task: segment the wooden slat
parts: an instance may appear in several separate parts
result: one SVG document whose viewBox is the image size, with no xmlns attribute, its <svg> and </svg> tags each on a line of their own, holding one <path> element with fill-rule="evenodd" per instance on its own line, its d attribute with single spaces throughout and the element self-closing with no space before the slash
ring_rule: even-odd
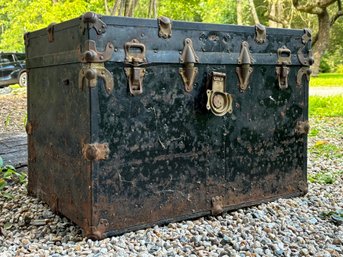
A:
<svg viewBox="0 0 343 257">
<path fill-rule="evenodd" d="M 4 164 L 10 164 L 17 168 L 27 166 L 27 157 L 28 159 L 27 150 L 27 135 L 25 134 L 11 135 L 12 136 L 5 135 L 1 135 L 0 133 L 0 155 L 3 159 L 4 160 Z"/>
</svg>

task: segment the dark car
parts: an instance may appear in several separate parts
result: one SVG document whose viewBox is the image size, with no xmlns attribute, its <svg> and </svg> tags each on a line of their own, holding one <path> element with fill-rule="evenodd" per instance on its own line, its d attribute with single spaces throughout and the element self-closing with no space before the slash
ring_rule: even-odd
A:
<svg viewBox="0 0 343 257">
<path fill-rule="evenodd" d="M 0 55 L 0 87 L 8 86 L 9 85 L 18 83 L 21 86 L 27 86 L 27 73 L 25 67 L 25 54 L 23 53 L 5 52 L 1 52 Z"/>
</svg>

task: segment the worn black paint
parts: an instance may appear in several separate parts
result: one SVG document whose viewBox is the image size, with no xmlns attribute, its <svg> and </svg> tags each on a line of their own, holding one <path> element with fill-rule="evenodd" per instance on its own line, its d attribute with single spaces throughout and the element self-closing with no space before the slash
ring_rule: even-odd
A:
<svg viewBox="0 0 343 257">
<path fill-rule="evenodd" d="M 303 80 L 303 86 L 296 86 L 296 75 L 301 66 L 296 55 L 299 48 L 303 47 L 301 30 L 267 29 L 267 41 L 261 45 L 254 41 L 255 31 L 253 27 L 173 22 L 173 33 L 170 39 L 158 38 L 157 21 L 110 17 L 102 17 L 107 26 L 106 32 L 99 36 L 93 28 L 84 34 L 80 32 L 77 19 L 55 26 L 55 42 L 48 43 L 46 31 L 31 32 L 27 49 L 29 75 L 29 121 L 34 124 L 29 146 L 30 154 L 29 191 L 53 205 L 57 197 L 56 210 L 66 215 L 82 227 L 87 235 L 100 238 L 147 226 L 209 214 L 212 207 L 211 198 L 217 196 L 223 196 L 223 209 L 228 210 L 278 198 L 304 194 L 306 190 L 306 135 L 296 134 L 297 122 L 307 120 L 308 82 Z M 99 79 L 96 88 L 78 89 L 78 73 L 81 68 L 79 54 L 86 39 L 95 40 L 98 50 L 103 50 L 108 42 L 114 43 L 115 51 L 105 66 L 114 76 L 114 91 L 109 95 L 105 90 L 103 81 Z M 142 65 L 146 70 L 143 82 L 143 94 L 136 96 L 130 95 L 124 67 L 131 67 L 124 63 L 124 44 L 135 38 L 146 46 L 147 63 Z M 233 96 L 233 113 L 219 118 L 206 109 L 206 91 L 209 87 L 210 76 L 213 71 L 226 73 L 226 91 Z M 191 93 L 186 92 L 179 71 L 179 59 L 186 37 L 191 39 L 200 62 L 195 64 L 199 71 Z M 242 41 L 248 41 L 253 59 L 253 71 L 247 91 L 241 92 L 236 72 L 237 63 Z M 285 45 L 292 52 L 288 88 L 284 90 L 279 89 L 276 77 L 277 49 Z M 87 162 L 82 156 L 82 144 L 95 143 L 109 143 L 110 157 L 106 160 Z M 100 220 L 108 220 L 108 226 L 103 227 Z M 55 154 L 44 155 L 48 150 Z"/>
</svg>

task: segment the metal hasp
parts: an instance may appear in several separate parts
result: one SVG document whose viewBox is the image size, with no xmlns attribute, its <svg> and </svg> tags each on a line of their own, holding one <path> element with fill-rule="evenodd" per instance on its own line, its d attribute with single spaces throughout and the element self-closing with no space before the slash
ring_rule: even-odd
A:
<svg viewBox="0 0 343 257">
<path fill-rule="evenodd" d="M 248 42 L 244 41 L 243 41 L 241 45 L 241 51 L 239 55 L 238 61 L 238 65 L 240 65 L 236 68 L 236 72 L 238 76 L 239 82 L 239 86 L 242 91 L 244 91 L 248 88 L 249 79 L 253 71 L 253 69 L 251 66 L 253 60 L 249 51 L 249 46 Z"/>
<path fill-rule="evenodd" d="M 131 94 L 135 96 L 143 93 L 143 80 L 145 72 L 145 68 L 139 67 L 141 65 L 146 63 L 145 53 L 146 49 L 144 44 L 140 43 L 137 39 L 133 39 L 132 41 L 125 43 L 125 64 L 128 64 L 132 67 L 126 67 L 124 68 L 126 76 L 127 76 L 129 85 L 129 90 Z"/>
<path fill-rule="evenodd" d="M 107 25 L 101 20 L 101 15 L 91 12 L 87 12 L 80 17 L 81 21 L 80 28 L 82 35 L 87 27 L 89 29 L 94 28 L 97 34 L 100 35 L 106 32 Z"/>
<path fill-rule="evenodd" d="M 181 55 L 180 59 L 180 63 L 183 63 L 183 68 L 179 68 L 179 72 L 183 80 L 186 93 L 187 92 L 191 92 L 193 89 L 193 85 L 198 72 L 198 68 L 193 66 L 195 65 L 194 64 L 199 62 L 199 59 L 194 50 L 192 41 L 190 38 L 186 38 L 184 42 L 184 48 Z"/>
<path fill-rule="evenodd" d="M 157 19 L 158 21 L 159 32 L 158 33 L 159 37 L 161 37 L 165 39 L 170 38 L 172 34 L 172 30 L 171 26 L 172 24 L 170 19 L 166 17 L 162 16 Z"/>
<path fill-rule="evenodd" d="M 47 29 L 48 37 L 48 42 L 50 42 L 50 43 L 54 41 L 54 30 L 56 23 L 50 23 L 52 24 L 48 25 Z"/>
<path fill-rule="evenodd" d="M 290 69 L 290 68 L 286 66 L 291 64 L 291 51 L 287 48 L 284 45 L 283 47 L 278 49 L 277 52 L 277 58 L 278 56 L 277 63 L 276 71 L 278 82 L 279 88 L 283 90 L 284 89 L 288 88 L 288 77 Z"/>
<path fill-rule="evenodd" d="M 312 54 L 311 45 L 312 39 L 312 35 L 310 30 L 305 28 L 304 33 L 302 37 L 302 42 L 304 46 L 298 49 L 297 56 L 299 61 L 303 66 L 304 67 L 300 68 L 297 74 L 297 85 L 301 87 L 303 76 L 305 76 L 306 80 L 309 81 L 310 75 L 312 72 L 310 68 L 310 67 L 314 62 L 314 60 Z M 307 57 L 305 57 L 305 52 L 307 53 Z"/>
<path fill-rule="evenodd" d="M 255 27 L 255 41 L 260 44 L 264 43 L 266 40 L 266 27 L 261 24 L 257 24 Z"/>
<path fill-rule="evenodd" d="M 80 71 L 79 76 L 79 88 L 83 90 L 84 88 L 84 83 L 86 82 L 88 87 L 96 87 L 99 77 L 103 79 L 106 92 L 111 95 L 114 87 L 114 83 L 112 74 L 104 67 L 104 62 L 110 60 L 114 51 L 114 47 L 112 43 L 108 42 L 104 51 L 105 52 L 99 52 L 96 47 L 96 43 L 90 39 L 85 42 L 84 52 L 80 52 L 80 58 L 81 62 L 85 63 Z"/>
<path fill-rule="evenodd" d="M 207 103 L 206 107 L 209 111 L 210 109 L 214 115 L 219 116 L 223 116 L 227 113 L 232 113 L 232 99 L 231 95 L 225 92 L 226 77 L 226 73 L 212 72 L 211 77 L 212 90 L 208 89 L 207 92 Z"/>
</svg>

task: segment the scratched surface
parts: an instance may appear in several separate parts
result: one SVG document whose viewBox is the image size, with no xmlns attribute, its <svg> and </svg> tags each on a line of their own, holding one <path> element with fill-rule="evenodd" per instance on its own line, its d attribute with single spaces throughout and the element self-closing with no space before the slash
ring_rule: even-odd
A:
<svg viewBox="0 0 343 257">
<path fill-rule="evenodd" d="M 60 31 L 71 37 L 66 45 L 58 36 L 56 43 L 41 42 L 46 34 L 33 37 L 29 49 L 29 119 L 33 127 L 32 134 L 29 138 L 29 191 L 47 201 L 52 208 L 70 218 L 84 229 L 86 235 L 100 238 L 153 225 L 210 214 L 214 210 L 229 210 L 283 197 L 301 195 L 307 192 L 306 171 L 306 129 L 298 124 L 306 124 L 308 104 L 308 83 L 304 78 L 300 86 L 296 84 L 297 73 L 301 66 L 297 56 L 298 50 L 303 48 L 304 56 L 308 57 L 309 44 L 304 46 L 301 40 L 304 31 L 267 29 L 267 41 L 261 45 L 254 41 L 255 27 L 207 25 L 173 22 L 173 33 L 170 39 L 157 38 L 157 23 L 144 19 L 138 27 L 133 19 L 103 17 L 108 26 L 106 33 L 99 35 L 92 29 L 82 37 L 76 21 L 64 24 Z M 78 73 L 81 67 L 79 52 L 86 38 L 94 40 L 99 51 L 103 50 L 109 41 L 114 45 L 115 50 L 110 60 L 105 63 L 105 68 L 114 75 L 114 89 L 109 95 L 105 89 L 104 81 L 99 79 L 96 87 L 81 90 L 78 85 Z M 124 43 L 136 39 L 145 45 L 147 63 L 139 66 L 146 69 L 143 81 L 143 93 L 136 96 L 130 95 L 124 67 L 132 67 L 125 63 Z M 212 72 L 226 73 L 225 91 L 233 96 L 233 113 L 220 117 L 214 116 L 206 107 L 207 98 L 206 91 L 210 86 L 210 76 Z M 191 39 L 200 63 L 194 64 L 199 70 L 192 92 L 186 92 L 178 69 L 183 67 L 179 60 L 186 37 Z M 246 91 L 240 91 L 236 69 L 242 41 L 248 42 L 253 61 L 252 65 L 253 71 Z M 283 90 L 279 88 L 276 75 L 277 50 L 284 45 L 292 51 L 288 88 Z M 86 143 L 109 143 L 110 153 L 108 160 L 88 161 L 82 158 L 82 146 Z M 212 201 L 220 197 L 220 207 Z"/>
</svg>

